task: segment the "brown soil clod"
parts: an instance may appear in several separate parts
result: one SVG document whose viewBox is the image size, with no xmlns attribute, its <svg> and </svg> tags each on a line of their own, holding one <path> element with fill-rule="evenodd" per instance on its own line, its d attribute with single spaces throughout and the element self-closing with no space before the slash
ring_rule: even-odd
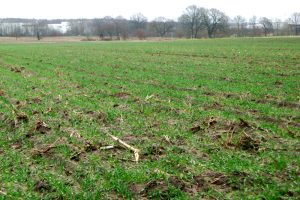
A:
<svg viewBox="0 0 300 200">
<path fill-rule="evenodd" d="M 234 82 L 233 81 L 231 78 L 227 77 L 223 77 L 219 79 L 222 80 L 230 82 Z"/>
<path fill-rule="evenodd" d="M 200 125 L 197 125 L 191 128 L 190 127 L 190 131 L 193 133 L 196 133 L 202 130 L 203 130 Z"/>
<path fill-rule="evenodd" d="M 293 138 L 300 138 L 300 134 L 290 130 L 288 130 L 288 134 Z"/>
<path fill-rule="evenodd" d="M 165 199 L 169 197 L 169 190 L 168 185 L 164 182 L 166 181 L 160 180 L 154 180 L 147 183 L 142 191 L 140 191 L 140 193 L 142 196 L 146 196 L 150 197 L 152 193 L 158 190 L 159 190 L 161 194 L 160 197 L 163 199 Z"/>
<path fill-rule="evenodd" d="M 218 185 L 226 185 L 228 181 L 228 178 L 224 175 L 217 177 L 211 181 L 211 184 Z"/>
<path fill-rule="evenodd" d="M 82 152 L 76 152 L 75 154 L 70 157 L 70 160 L 78 162 L 79 160 L 80 162 L 80 154 L 81 156 Z"/>
<path fill-rule="evenodd" d="M 129 190 L 136 195 L 145 195 L 146 191 L 145 193 L 145 185 L 143 184 L 132 184 L 129 186 Z"/>
<path fill-rule="evenodd" d="M 278 80 L 274 82 L 274 85 L 281 86 L 279 85 L 283 85 L 283 82 Z"/>
<path fill-rule="evenodd" d="M 157 145 L 153 145 L 146 149 L 146 152 L 142 155 L 146 156 L 151 155 L 161 155 L 165 154 L 165 148 L 161 146 Z"/>
<path fill-rule="evenodd" d="M 37 181 L 34 185 L 34 188 L 33 188 L 35 192 L 39 192 L 50 191 L 51 189 L 50 185 L 44 180 L 39 180 L 41 181 Z"/>
<path fill-rule="evenodd" d="M 62 128 L 61 130 L 66 133 L 72 138 L 77 138 L 78 139 L 82 138 L 82 137 L 77 129 L 71 128 Z"/>
<path fill-rule="evenodd" d="M 132 95 L 130 93 L 124 92 L 119 92 L 113 95 L 113 96 L 118 98 L 121 99 L 127 99 Z"/>
<path fill-rule="evenodd" d="M 28 116 L 24 113 L 18 113 L 16 117 L 17 122 L 23 122 L 27 123 L 29 120 Z"/>
<path fill-rule="evenodd" d="M 36 123 L 35 130 L 36 131 L 42 134 L 47 134 L 51 129 L 45 122 L 39 121 Z"/>
<path fill-rule="evenodd" d="M 239 118 L 240 122 L 239 126 L 243 128 L 252 128 L 252 127 L 248 122 L 241 118 Z"/>
<path fill-rule="evenodd" d="M 204 110 L 209 110 L 213 109 L 217 110 L 221 110 L 223 107 L 220 103 L 216 102 L 213 102 L 215 103 L 204 105 L 204 108 L 203 106 Z"/>
<path fill-rule="evenodd" d="M 209 181 L 209 183 L 213 185 L 224 186 L 228 186 L 229 184 L 229 180 L 227 176 L 222 173 L 211 171 L 207 171 L 209 172 L 204 173 L 204 177 L 206 177 Z"/>
<path fill-rule="evenodd" d="M 33 156 L 37 156 L 48 155 L 50 151 L 51 150 L 57 147 L 57 143 L 61 140 L 59 139 L 57 140 L 53 143 L 45 147 L 37 148 L 36 148 L 32 150 L 32 154 Z"/>
<path fill-rule="evenodd" d="M 206 182 L 203 177 L 198 175 L 199 176 L 194 176 L 193 178 L 193 182 L 199 187 L 201 188 L 205 186 L 206 184 Z"/>
<path fill-rule="evenodd" d="M 86 142 L 85 145 L 84 149 L 86 153 L 87 152 L 92 152 L 98 150 L 98 147 L 97 146 L 90 143 L 91 142 Z"/>
<path fill-rule="evenodd" d="M 214 127 L 217 123 L 217 119 L 213 117 L 209 118 L 208 121 L 207 119 L 205 123 L 206 123 L 209 128 Z"/>
<path fill-rule="evenodd" d="M 161 195 L 160 194 L 160 199 L 170 199 L 170 187 L 173 187 L 178 189 L 189 194 L 192 197 L 198 193 L 200 191 L 204 191 L 208 189 L 207 184 L 207 183 L 203 178 L 202 176 L 195 176 L 191 182 L 185 181 L 175 176 L 170 176 L 165 180 L 160 179 L 158 180 L 154 180 L 147 183 L 142 190 L 140 190 L 139 194 L 145 197 L 151 197 L 151 196 L 154 192 L 159 191 Z"/>
<path fill-rule="evenodd" d="M 39 113 L 39 111 L 35 110 L 33 110 L 32 113 L 32 115 L 38 115 Z"/>
<path fill-rule="evenodd" d="M 5 121 L 6 117 L 7 118 L 4 113 L 0 112 L 0 120 Z"/>
<path fill-rule="evenodd" d="M 299 103 L 284 101 L 280 101 L 282 102 L 278 102 L 277 105 L 280 107 L 295 108 L 300 108 L 300 104 Z"/>
<path fill-rule="evenodd" d="M 30 138 L 33 137 L 34 133 L 33 135 L 32 131 L 30 131 L 26 133 L 25 136 L 26 138 Z"/>
<path fill-rule="evenodd" d="M 70 120 L 70 116 L 67 110 L 63 110 L 65 111 L 62 111 L 61 116 L 62 114 L 63 119 L 68 120 Z"/>
<path fill-rule="evenodd" d="M 22 142 L 23 141 L 19 140 L 15 142 L 11 145 L 11 147 L 12 149 L 17 150 L 22 148 Z"/>
<path fill-rule="evenodd" d="M 213 92 L 209 91 L 204 91 L 203 94 L 207 96 L 212 96 L 217 95 Z"/>
<path fill-rule="evenodd" d="M 226 98 L 240 99 L 242 97 L 238 95 L 233 93 L 226 93 L 222 95 Z"/>
<path fill-rule="evenodd" d="M 18 127 L 18 123 L 17 120 L 8 119 L 7 122 L 7 123 L 12 130 L 14 130 Z"/>
<path fill-rule="evenodd" d="M 259 99 L 257 100 L 253 100 L 257 103 L 270 104 L 278 107 L 291 108 L 299 109 L 300 108 L 300 104 L 296 102 L 284 101 L 279 101 L 272 99 Z"/>
<path fill-rule="evenodd" d="M 258 151 L 260 146 L 260 142 L 259 140 L 255 140 L 251 137 L 248 135 L 244 135 L 246 136 L 241 137 L 240 142 L 239 140 L 238 147 L 239 147 L 243 150 Z"/>
<path fill-rule="evenodd" d="M 26 106 L 27 102 L 26 104 L 26 101 L 13 100 L 11 101 L 15 104 L 16 108 L 16 109 L 20 109 Z"/>
<path fill-rule="evenodd" d="M 174 186 L 175 187 L 181 190 L 183 190 L 187 187 L 186 186 L 185 182 L 178 178 L 174 176 L 170 176 L 172 177 L 169 177 L 168 182 Z"/>
<path fill-rule="evenodd" d="M 0 96 L 4 97 L 5 96 L 5 92 L 2 90 L 0 90 Z"/>
<path fill-rule="evenodd" d="M 43 101 L 39 98 L 38 97 L 30 99 L 31 102 L 37 104 L 41 103 Z"/>
<path fill-rule="evenodd" d="M 106 123 L 108 122 L 108 115 L 105 113 L 100 111 L 99 113 L 98 111 L 97 119 L 99 122 Z"/>
<path fill-rule="evenodd" d="M 24 71 L 25 69 L 25 67 L 11 67 L 11 71 L 16 73 L 20 73 Z"/>
<path fill-rule="evenodd" d="M 230 181 L 230 185 L 233 190 L 240 190 L 243 185 L 246 184 L 252 184 L 252 180 L 248 173 L 241 171 L 234 171 L 230 173 L 231 180 Z"/>
<path fill-rule="evenodd" d="M 89 111 L 85 113 L 98 121 L 98 122 L 103 123 L 107 123 L 108 121 L 108 116 L 105 112 L 99 111 Z"/>
<path fill-rule="evenodd" d="M 114 104 L 113 107 L 115 108 L 121 106 L 118 104 Z"/>
</svg>

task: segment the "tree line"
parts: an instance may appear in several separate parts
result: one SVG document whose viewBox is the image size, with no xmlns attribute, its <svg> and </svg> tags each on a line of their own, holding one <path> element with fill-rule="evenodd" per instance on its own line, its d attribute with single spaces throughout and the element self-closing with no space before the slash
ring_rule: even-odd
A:
<svg viewBox="0 0 300 200">
<path fill-rule="evenodd" d="M 90 19 L 46 20 L 22 19 L 0 19 L 0 36 L 11 36 L 15 37 L 26 36 L 36 36 L 39 40 L 43 36 L 85 36 L 89 39 L 95 36 L 102 40 L 125 40 L 131 37 L 136 37 L 143 40 L 147 37 L 166 37 L 189 38 L 198 38 L 233 37 L 265 36 L 274 35 L 278 36 L 289 35 L 300 35 L 300 12 L 293 13 L 289 18 L 284 21 L 278 19 L 272 20 L 266 17 L 257 18 L 256 15 L 247 20 L 243 17 L 239 15 L 231 19 L 222 11 L 213 8 L 209 9 L 201 7 L 195 5 L 191 5 L 185 9 L 183 13 L 176 21 L 162 17 L 158 17 L 150 22 L 144 15 L 140 13 L 132 15 L 129 20 L 120 16 L 115 18 L 108 16 L 101 18 Z M 64 33 L 48 25 L 63 22 L 68 22 L 68 28 Z"/>
</svg>

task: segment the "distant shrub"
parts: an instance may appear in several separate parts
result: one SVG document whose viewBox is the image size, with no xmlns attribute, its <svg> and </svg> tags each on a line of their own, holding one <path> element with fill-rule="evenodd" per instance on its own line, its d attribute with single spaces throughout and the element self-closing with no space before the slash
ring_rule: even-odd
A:
<svg viewBox="0 0 300 200">
<path fill-rule="evenodd" d="M 112 41 L 113 39 L 109 37 L 110 38 L 106 37 L 105 37 L 101 40 L 104 41 Z"/>
<path fill-rule="evenodd" d="M 88 37 L 86 38 L 80 40 L 82 41 L 96 41 L 96 39 L 95 38 Z"/>
<path fill-rule="evenodd" d="M 146 39 L 146 35 L 144 30 L 142 29 L 138 29 L 136 32 L 136 37 L 137 35 L 138 39 L 142 40 Z"/>
</svg>

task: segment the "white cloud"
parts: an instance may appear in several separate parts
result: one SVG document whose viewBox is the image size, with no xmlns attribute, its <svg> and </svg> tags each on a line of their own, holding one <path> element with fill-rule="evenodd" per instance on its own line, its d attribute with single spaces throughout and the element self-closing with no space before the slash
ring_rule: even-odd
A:
<svg viewBox="0 0 300 200">
<path fill-rule="evenodd" d="M 286 19 L 294 12 L 300 12 L 300 3 L 296 0 L 275 1 L 273 0 L 251 0 L 246 1 L 238 0 L 160 0 L 86 0 L 82 1 L 76 0 L 8 0 L 10 1 L 1 0 L 0 9 L 0 18 L 9 17 L 36 18 L 90 18 L 101 17 L 109 15 L 114 17 L 121 15 L 128 18 L 134 13 L 141 12 L 151 20 L 159 16 L 164 16 L 173 19 L 177 19 L 182 13 L 187 6 L 194 4 L 199 6 L 208 8 L 213 7 L 225 12 L 228 16 L 233 17 L 239 14 L 249 19 L 253 14 L 259 17 L 264 16 L 271 18 L 277 18 Z"/>
</svg>

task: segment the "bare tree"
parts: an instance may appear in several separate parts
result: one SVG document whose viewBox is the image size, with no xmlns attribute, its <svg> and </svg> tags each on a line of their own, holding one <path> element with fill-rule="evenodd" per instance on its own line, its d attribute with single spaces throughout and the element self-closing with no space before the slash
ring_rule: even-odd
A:
<svg viewBox="0 0 300 200">
<path fill-rule="evenodd" d="M 228 25 L 228 17 L 222 12 L 218 10 L 213 8 L 214 9 L 205 9 L 205 12 L 203 12 L 202 17 L 203 24 L 205 27 L 207 31 L 209 39 L 210 38 L 215 37 L 216 32 L 219 30 L 224 30 Z"/>
<path fill-rule="evenodd" d="M 110 40 L 112 40 L 113 36 L 115 33 L 116 28 L 115 27 L 115 23 L 114 19 L 110 16 L 107 16 L 102 19 L 103 23 L 103 29 L 105 34 L 108 35 Z"/>
<path fill-rule="evenodd" d="M 257 23 L 257 17 L 255 16 L 251 17 L 249 20 L 249 24 L 252 28 L 252 36 L 255 36 L 256 35 Z"/>
<path fill-rule="evenodd" d="M 295 12 L 295 14 L 294 12 L 288 20 L 290 24 L 290 26 L 293 26 L 295 30 L 295 35 L 298 35 L 299 34 L 300 26 L 300 12 Z"/>
<path fill-rule="evenodd" d="M 72 35 L 76 35 L 76 36 L 80 35 L 82 36 L 86 32 L 85 27 L 86 29 L 86 20 L 82 19 L 77 19 L 75 20 L 71 20 L 69 24 L 69 28 L 68 33 Z"/>
<path fill-rule="evenodd" d="M 36 35 L 37 39 L 40 40 L 41 40 L 41 26 L 39 22 L 38 20 L 34 26 L 34 28 Z"/>
<path fill-rule="evenodd" d="M 129 33 L 129 28 L 128 21 L 124 18 L 120 16 L 119 16 L 114 20 L 115 24 L 117 38 L 119 41 L 122 37 L 123 40 L 126 40 L 127 39 L 129 34 L 128 31 Z"/>
<path fill-rule="evenodd" d="M 198 36 L 198 34 L 202 26 L 202 22 L 201 17 L 204 10 L 204 8 L 200 8 L 195 5 L 193 5 L 188 7 L 187 7 L 184 13 L 179 19 L 178 21 L 188 30 L 188 32 L 191 36 L 191 38 L 197 38 Z"/>
<path fill-rule="evenodd" d="M 276 32 L 276 36 L 279 36 L 280 35 L 279 32 L 282 21 L 279 19 L 275 19 L 274 24 L 274 25 Z"/>
<path fill-rule="evenodd" d="M 237 32 L 237 36 L 239 37 L 241 36 L 244 29 L 244 27 L 246 23 L 245 17 L 244 19 L 243 17 L 239 15 L 237 16 L 233 19 L 233 20 L 236 25 Z"/>
<path fill-rule="evenodd" d="M 133 24 L 135 29 L 137 30 L 138 29 L 145 29 L 146 25 L 146 24 L 148 20 L 143 14 L 139 13 L 132 15 L 130 19 Z"/>
<path fill-rule="evenodd" d="M 27 24 L 23 25 L 23 27 L 30 28 L 34 29 L 33 30 L 33 32 L 37 39 L 40 40 L 42 39 L 42 35 L 45 34 L 45 31 L 47 27 L 48 27 L 47 22 L 46 20 L 36 20 L 31 24 Z"/>
<path fill-rule="evenodd" d="M 116 34 L 116 26 L 115 19 L 109 16 L 106 16 L 106 17 L 99 19 L 94 19 L 91 26 L 93 26 L 93 30 L 94 34 L 96 34 L 102 40 L 106 39 L 108 40 L 112 40 L 114 35 Z M 110 38 L 105 38 L 107 36 Z"/>
<path fill-rule="evenodd" d="M 78 31 L 79 35 L 84 35 L 85 31 L 85 20 L 84 19 L 80 19 L 77 21 Z"/>
<path fill-rule="evenodd" d="M 19 24 L 15 25 L 12 27 L 12 34 L 16 39 L 16 40 L 20 37 L 22 33 L 21 26 L 22 25 Z"/>
<path fill-rule="evenodd" d="M 167 19 L 163 17 L 159 17 L 155 19 L 151 24 L 152 26 L 155 30 L 157 34 L 161 37 L 163 37 L 168 33 L 174 28 L 175 22 L 172 20 Z"/>
<path fill-rule="evenodd" d="M 271 20 L 265 17 L 261 18 L 260 18 L 259 22 L 262 26 L 263 27 L 264 35 L 266 36 L 271 33 L 273 32 L 273 25 Z"/>
<path fill-rule="evenodd" d="M 132 16 L 131 16 L 130 20 L 133 26 L 133 30 L 136 36 L 140 39 L 144 39 L 146 38 L 146 34 L 145 31 L 148 19 L 142 14 L 140 13 L 138 13 L 136 14 Z"/>
<path fill-rule="evenodd" d="M 102 19 L 96 18 L 94 19 L 93 20 L 93 31 L 95 35 L 99 36 L 99 37 L 102 41 L 104 38 L 104 31 L 102 25 Z"/>
<path fill-rule="evenodd" d="M 3 36 L 3 30 L 2 23 L 3 23 L 1 18 L 0 20 L 0 36 Z"/>
</svg>

